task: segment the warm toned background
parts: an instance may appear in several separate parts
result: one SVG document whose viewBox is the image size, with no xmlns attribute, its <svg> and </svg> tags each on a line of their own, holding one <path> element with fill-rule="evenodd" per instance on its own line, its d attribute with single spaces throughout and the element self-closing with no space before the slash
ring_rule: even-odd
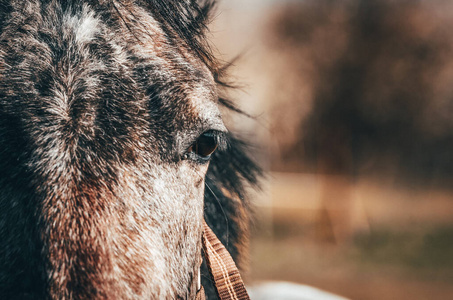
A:
<svg viewBox="0 0 453 300">
<path fill-rule="evenodd" d="M 320 0 L 280 1 L 274 0 L 222 0 L 212 27 L 212 38 L 223 60 L 228 61 L 241 54 L 230 72 L 242 88 L 233 92 L 231 96 L 239 101 L 242 108 L 257 118 L 230 117 L 228 123 L 256 146 L 251 150 L 268 174 L 262 185 L 262 192 L 254 196 L 256 214 L 251 243 L 251 266 L 247 279 L 249 283 L 265 280 L 284 280 L 311 285 L 354 299 L 453 299 L 453 2 L 437 0 L 354 0 L 346 1 Z"/>
</svg>

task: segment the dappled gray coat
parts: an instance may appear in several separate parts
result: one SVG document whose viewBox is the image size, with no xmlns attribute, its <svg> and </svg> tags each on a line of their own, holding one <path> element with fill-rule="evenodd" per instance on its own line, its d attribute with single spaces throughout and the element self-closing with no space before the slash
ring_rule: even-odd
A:
<svg viewBox="0 0 453 300">
<path fill-rule="evenodd" d="M 212 2 L 198 4 L 193 1 L 144 1 L 108 0 L 104 1 L 0 0 L 0 299 L 74 299 L 85 298 L 132 299 L 169 299 L 193 297 L 201 258 L 201 228 L 203 216 L 237 260 L 246 236 L 246 206 L 243 202 L 243 179 L 255 183 L 258 170 L 243 152 L 244 145 L 228 133 L 222 121 L 218 104 L 234 110 L 234 106 L 219 96 L 221 70 L 209 51 L 204 39 L 205 24 Z M 209 297 L 214 295 L 207 273 L 201 279 Z M 217 144 L 220 150 L 212 154 Z"/>
</svg>

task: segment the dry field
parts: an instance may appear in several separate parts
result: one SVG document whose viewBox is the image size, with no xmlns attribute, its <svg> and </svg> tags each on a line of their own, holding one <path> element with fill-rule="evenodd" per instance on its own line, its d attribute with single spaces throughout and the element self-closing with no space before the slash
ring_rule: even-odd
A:
<svg viewBox="0 0 453 300">
<path fill-rule="evenodd" d="M 334 176 L 320 176 L 301 174 L 272 173 L 265 188 L 265 192 L 257 196 L 256 220 L 252 237 L 249 281 L 272 280 L 286 280 L 310 285 L 354 299 L 451 299 L 453 292 L 453 198 L 453 191 L 427 190 L 397 186 L 389 180 L 362 179 L 355 182 Z"/>
</svg>

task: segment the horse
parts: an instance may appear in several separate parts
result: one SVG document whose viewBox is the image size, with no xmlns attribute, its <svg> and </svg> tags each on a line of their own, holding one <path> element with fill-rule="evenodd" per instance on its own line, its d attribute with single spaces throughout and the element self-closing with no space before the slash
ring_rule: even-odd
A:
<svg viewBox="0 0 453 300">
<path fill-rule="evenodd" d="M 224 80 L 225 69 L 214 56 L 207 40 L 207 28 L 215 1 L 164 0 L 0 0 L 0 299 L 190 299 L 196 296 L 198 275 L 209 299 L 215 299 L 216 292 L 204 260 L 200 271 L 204 219 L 237 262 L 244 261 L 250 205 L 245 199 L 246 186 L 257 183 L 261 171 L 247 153 L 247 144 L 226 129 L 220 112 L 241 111 L 223 95 L 229 86 Z"/>
</svg>

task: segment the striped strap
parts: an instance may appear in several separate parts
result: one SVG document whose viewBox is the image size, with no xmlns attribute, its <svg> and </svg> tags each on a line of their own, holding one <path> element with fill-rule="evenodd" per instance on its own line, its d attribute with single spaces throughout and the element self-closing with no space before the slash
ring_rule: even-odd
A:
<svg viewBox="0 0 453 300">
<path fill-rule="evenodd" d="M 236 300 L 245 300 L 250 299 L 238 270 L 234 262 L 229 253 L 206 223 L 204 221 L 203 247 L 206 260 L 209 270 L 214 280 L 218 295 L 221 300 L 233 299 Z"/>
</svg>

